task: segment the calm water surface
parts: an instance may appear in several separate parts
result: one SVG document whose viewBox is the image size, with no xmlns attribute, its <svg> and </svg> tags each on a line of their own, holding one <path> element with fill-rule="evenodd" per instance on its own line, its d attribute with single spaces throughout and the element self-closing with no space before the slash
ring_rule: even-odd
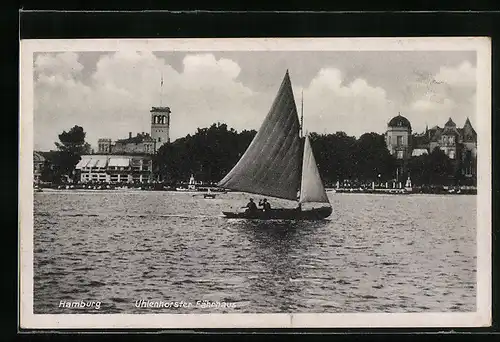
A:
<svg viewBox="0 0 500 342">
<path fill-rule="evenodd" d="M 315 222 L 229 220 L 220 216 L 220 211 L 243 206 L 249 197 L 238 193 L 221 194 L 215 199 L 207 199 L 187 193 L 134 191 L 59 191 L 35 193 L 34 258 L 34 313 L 178 313 L 234 312 L 243 313 L 314 312 L 430 312 L 476 311 L 476 196 L 328 194 L 335 211 L 328 220 Z M 236 308 L 136 308 L 137 300 L 195 302 L 199 300 L 233 302 Z M 58 308 L 61 301 L 102 301 L 100 310 Z M 271 204 L 280 205 L 275 199 Z"/>
</svg>

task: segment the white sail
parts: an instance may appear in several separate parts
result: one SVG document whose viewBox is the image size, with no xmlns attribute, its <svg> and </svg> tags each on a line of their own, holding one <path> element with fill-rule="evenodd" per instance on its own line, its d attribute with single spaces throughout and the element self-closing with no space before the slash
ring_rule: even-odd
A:
<svg viewBox="0 0 500 342">
<path fill-rule="evenodd" d="M 329 203 L 329 201 L 318 170 L 308 136 L 305 137 L 302 170 L 301 188 L 300 191 L 300 203 L 314 202 L 315 203 Z"/>
</svg>

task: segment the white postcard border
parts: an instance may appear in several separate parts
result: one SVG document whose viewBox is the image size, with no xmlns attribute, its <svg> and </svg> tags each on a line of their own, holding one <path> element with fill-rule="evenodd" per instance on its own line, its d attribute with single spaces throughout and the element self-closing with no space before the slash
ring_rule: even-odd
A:
<svg viewBox="0 0 500 342">
<path fill-rule="evenodd" d="M 297 328 L 424 327 L 475 327 L 491 325 L 491 113 L 491 48 L 490 39 L 485 37 L 438 37 L 434 38 L 253 38 L 219 39 L 154 39 L 22 40 L 20 46 L 20 88 L 19 219 L 19 244 L 20 328 L 31 329 L 167 328 Z M 464 313 L 353 313 L 319 314 L 300 313 L 286 314 L 90 314 L 33 314 L 33 307 L 33 150 L 33 52 L 89 51 L 116 51 L 120 50 L 179 51 L 400 51 L 460 51 L 477 50 L 477 76 L 478 164 L 477 227 L 477 299 L 476 312 Z"/>
</svg>

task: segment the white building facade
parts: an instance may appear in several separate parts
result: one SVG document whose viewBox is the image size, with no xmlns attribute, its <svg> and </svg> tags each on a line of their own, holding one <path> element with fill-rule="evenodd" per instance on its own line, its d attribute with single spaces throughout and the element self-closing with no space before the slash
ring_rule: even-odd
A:
<svg viewBox="0 0 500 342">
<path fill-rule="evenodd" d="M 80 183 L 96 182 L 101 183 L 124 183 L 151 182 L 153 179 L 152 159 L 147 156 L 130 156 L 108 155 L 83 155 L 80 161 L 76 166 L 76 170 L 79 174 Z"/>
</svg>

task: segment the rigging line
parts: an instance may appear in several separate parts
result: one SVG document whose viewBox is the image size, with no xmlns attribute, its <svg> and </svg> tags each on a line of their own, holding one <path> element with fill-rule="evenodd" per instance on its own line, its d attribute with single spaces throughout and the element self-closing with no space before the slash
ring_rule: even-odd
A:
<svg viewBox="0 0 500 342">
<path fill-rule="evenodd" d="M 303 91 L 302 89 L 301 96 L 301 115 L 300 132 L 300 136 L 302 139 L 303 135 L 303 105 L 304 107 L 303 102 Z"/>
</svg>

